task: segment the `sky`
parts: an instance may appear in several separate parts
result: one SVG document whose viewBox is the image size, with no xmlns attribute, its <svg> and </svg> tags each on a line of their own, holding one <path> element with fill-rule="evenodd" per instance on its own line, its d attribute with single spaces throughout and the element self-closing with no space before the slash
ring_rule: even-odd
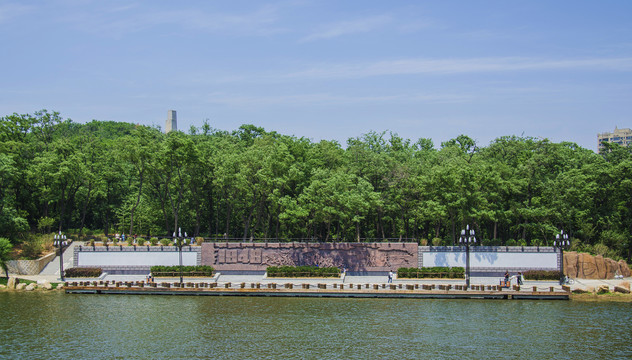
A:
<svg viewBox="0 0 632 360">
<path fill-rule="evenodd" d="M 435 145 L 465 133 L 484 147 L 498 137 L 511 135 L 547 138 L 554 142 L 569 141 L 591 150 L 597 149 L 597 133 L 632 127 L 632 1 L 467 1 L 330 1 L 324 0 L 250 1 L 0 1 L 0 116 L 48 109 L 81 124 L 96 119 L 164 126 L 168 110 L 177 110 L 178 128 L 188 133 L 190 126 L 200 127 L 206 119 L 216 129 L 231 131 L 243 124 L 254 124 L 267 130 L 314 140 L 336 140 L 344 146 L 347 140 L 371 132 L 391 132 L 408 139 L 431 138 Z"/>
</svg>

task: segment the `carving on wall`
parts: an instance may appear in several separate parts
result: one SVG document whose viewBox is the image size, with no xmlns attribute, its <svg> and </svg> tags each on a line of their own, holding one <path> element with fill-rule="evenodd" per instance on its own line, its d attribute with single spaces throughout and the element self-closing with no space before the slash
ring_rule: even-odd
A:
<svg viewBox="0 0 632 360">
<path fill-rule="evenodd" d="M 416 244 L 404 243 L 204 243 L 202 249 L 202 264 L 210 265 L 219 270 L 264 270 L 268 266 L 279 266 L 288 265 L 293 266 L 308 265 L 324 267 L 334 266 L 355 271 L 376 271 L 395 270 L 400 267 L 416 267 L 418 255 Z"/>
</svg>

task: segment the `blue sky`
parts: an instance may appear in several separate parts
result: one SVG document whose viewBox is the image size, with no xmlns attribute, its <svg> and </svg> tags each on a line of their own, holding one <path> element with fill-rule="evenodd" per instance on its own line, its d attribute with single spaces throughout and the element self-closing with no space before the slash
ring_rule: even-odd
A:
<svg viewBox="0 0 632 360">
<path fill-rule="evenodd" d="M 232 131 L 246 122 L 285 134 L 317 140 L 330 139 L 345 144 L 347 139 L 372 131 L 391 131 L 409 139 L 432 138 L 435 145 L 464 133 L 484 146 L 501 135 L 522 135 L 574 142 L 596 151 L 596 133 L 632 126 L 632 1 L 324 1 L 294 0 L 269 2 L 255 1 L 73 1 L 0 1 L 1 86 L 0 91 L 0 116 L 49 109 L 77 122 L 111 120 L 163 126 L 169 109 L 178 110 L 179 129 L 187 131 L 191 125 L 200 127 L 206 118 L 214 128 Z"/>
</svg>

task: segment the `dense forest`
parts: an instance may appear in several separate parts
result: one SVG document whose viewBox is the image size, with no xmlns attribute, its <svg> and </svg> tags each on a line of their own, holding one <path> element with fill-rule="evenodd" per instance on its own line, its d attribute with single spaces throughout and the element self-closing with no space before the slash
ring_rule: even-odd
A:
<svg viewBox="0 0 632 360">
<path fill-rule="evenodd" d="M 315 142 L 245 124 L 233 132 L 216 130 L 208 124 L 182 132 L 162 133 L 158 128 L 107 121 L 93 121 L 84 125 L 63 119 L 59 113 L 44 110 L 29 114 L 12 114 L 0 119 L 0 235 L 18 244 L 29 233 L 59 231 L 100 234 L 168 235 L 180 227 L 191 235 L 222 238 L 328 241 L 418 241 L 422 243 L 452 245 L 466 223 L 474 227 L 484 245 L 550 245 L 561 228 L 570 233 L 574 249 L 629 259 L 632 252 L 632 150 L 613 144 L 603 156 L 569 142 L 553 143 L 546 139 L 510 136 L 500 137 L 484 148 L 464 134 L 436 146 L 431 139 L 408 140 L 395 134 L 371 132 L 348 140 L 344 146 L 335 141 Z"/>
</svg>

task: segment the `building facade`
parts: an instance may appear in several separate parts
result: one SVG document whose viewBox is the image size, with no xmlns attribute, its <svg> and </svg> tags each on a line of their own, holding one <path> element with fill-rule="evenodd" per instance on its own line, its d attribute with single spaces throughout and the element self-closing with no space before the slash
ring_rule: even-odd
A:
<svg viewBox="0 0 632 360">
<path fill-rule="evenodd" d="M 168 133 L 172 131 L 177 131 L 177 115 L 175 110 L 168 110 L 168 116 L 165 125 L 165 133 Z"/>
<path fill-rule="evenodd" d="M 615 127 L 614 132 L 607 132 L 598 134 L 598 150 L 600 153 L 604 151 L 605 148 L 604 143 L 616 143 L 622 146 L 626 147 L 631 146 L 632 142 L 632 130 L 629 128 L 619 129 Z"/>
</svg>

